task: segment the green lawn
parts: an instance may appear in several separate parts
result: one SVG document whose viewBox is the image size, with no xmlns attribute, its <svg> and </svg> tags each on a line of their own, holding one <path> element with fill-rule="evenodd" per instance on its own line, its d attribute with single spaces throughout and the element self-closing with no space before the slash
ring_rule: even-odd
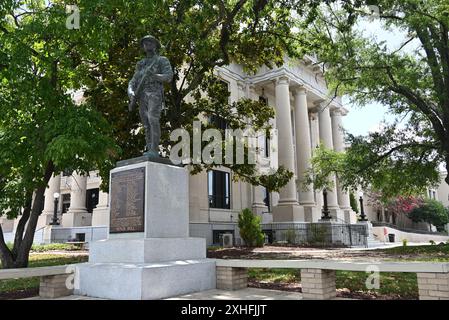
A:
<svg viewBox="0 0 449 320">
<path fill-rule="evenodd" d="M 58 251 L 78 251 L 81 249 L 77 246 L 72 244 L 58 243 L 51 243 L 49 244 L 33 244 L 31 248 L 31 252 L 39 252 Z M 7 245 L 10 249 L 12 249 L 13 245 L 10 241 Z"/>
<path fill-rule="evenodd" d="M 78 263 L 82 262 L 86 262 L 88 258 L 87 256 L 78 256 L 68 255 L 66 256 L 54 254 L 30 254 L 30 260 L 29 267 L 38 267 L 60 265 Z M 17 279 L 5 280 L 0 280 L 0 299 L 1 295 L 9 292 L 27 290 L 39 287 L 39 277 L 34 277 L 32 278 Z"/>
<path fill-rule="evenodd" d="M 427 261 L 442 262 L 449 261 L 449 245 L 447 242 L 446 244 L 436 245 L 414 246 L 403 246 L 392 248 L 378 250 L 391 255 L 391 259 L 401 261 L 405 260 L 410 261 Z"/>
</svg>

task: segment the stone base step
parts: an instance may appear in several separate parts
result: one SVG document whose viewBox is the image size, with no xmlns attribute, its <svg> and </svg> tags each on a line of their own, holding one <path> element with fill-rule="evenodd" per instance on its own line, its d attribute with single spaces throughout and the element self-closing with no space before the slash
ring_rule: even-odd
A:
<svg viewBox="0 0 449 320">
<path fill-rule="evenodd" d="M 212 289 L 216 289 L 216 265 L 214 260 L 208 259 L 203 259 L 199 260 L 182 260 L 166 262 L 146 264 L 120 263 L 89 263 L 79 264 L 76 266 L 75 289 L 74 294 L 100 298 L 123 300 L 149 300 L 166 298 L 184 294 Z"/>
</svg>

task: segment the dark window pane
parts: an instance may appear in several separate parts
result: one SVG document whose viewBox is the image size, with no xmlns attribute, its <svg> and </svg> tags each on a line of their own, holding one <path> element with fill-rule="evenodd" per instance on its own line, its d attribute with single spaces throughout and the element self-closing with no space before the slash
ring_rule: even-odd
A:
<svg viewBox="0 0 449 320">
<path fill-rule="evenodd" d="M 267 188 L 264 188 L 264 200 L 263 200 L 265 204 L 268 208 L 269 211 L 271 211 L 270 208 L 270 193 L 269 193 Z"/>
<path fill-rule="evenodd" d="M 265 139 L 263 149 L 264 147 L 264 153 L 265 157 L 269 157 L 270 139 L 269 132 L 267 131 L 265 135 Z M 259 102 L 261 102 L 267 105 L 268 105 L 268 100 L 266 97 L 260 96 L 259 97 Z"/>
<path fill-rule="evenodd" d="M 208 172 L 208 188 L 209 204 L 211 208 L 215 208 L 230 209 L 230 177 L 229 173 L 220 171 L 213 170 Z"/>
<path fill-rule="evenodd" d="M 70 206 L 70 202 L 71 196 L 70 198 L 70 193 L 66 194 L 62 194 L 62 213 L 66 213 L 68 210 Z"/>
<path fill-rule="evenodd" d="M 93 209 L 95 209 L 98 203 L 99 197 L 99 188 L 95 188 L 97 189 L 88 189 L 86 192 L 86 207 L 88 212 L 91 213 L 93 212 Z"/>
</svg>

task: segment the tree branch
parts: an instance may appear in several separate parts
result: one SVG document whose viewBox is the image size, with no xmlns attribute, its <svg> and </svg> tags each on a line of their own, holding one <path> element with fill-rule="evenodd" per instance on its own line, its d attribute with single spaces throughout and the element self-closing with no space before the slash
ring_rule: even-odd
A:
<svg viewBox="0 0 449 320">
<path fill-rule="evenodd" d="M 392 148 L 387 152 L 381 155 L 376 159 L 370 163 L 366 165 L 360 169 L 356 171 L 356 174 L 360 174 L 364 171 L 388 157 L 393 154 L 393 153 L 402 149 L 413 147 L 423 147 L 429 150 L 437 149 L 437 145 L 431 144 L 427 145 L 418 143 L 409 143 L 400 145 L 397 146 Z"/>
</svg>

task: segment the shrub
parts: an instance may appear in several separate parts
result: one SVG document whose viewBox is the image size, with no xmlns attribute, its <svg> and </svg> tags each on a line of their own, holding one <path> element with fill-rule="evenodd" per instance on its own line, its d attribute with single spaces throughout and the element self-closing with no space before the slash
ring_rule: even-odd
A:
<svg viewBox="0 0 449 320">
<path fill-rule="evenodd" d="M 408 242 L 407 239 L 403 239 L 402 241 L 403 245 L 403 247 L 406 247 Z"/>
<path fill-rule="evenodd" d="M 431 199 L 426 199 L 422 205 L 418 207 L 413 209 L 408 215 L 411 220 L 415 222 L 426 222 L 430 225 L 436 226 L 438 231 L 444 230 L 444 225 L 449 222 L 449 213 L 447 208 L 445 208 L 441 202 Z"/>
<path fill-rule="evenodd" d="M 247 246 L 252 247 L 259 247 L 263 246 L 264 242 L 264 235 L 261 229 L 261 217 L 254 215 L 250 209 L 246 208 L 239 214 L 238 223 L 241 238 L 242 238 Z"/>
<path fill-rule="evenodd" d="M 49 244 L 41 244 L 43 245 L 33 244 L 31 250 L 32 251 L 36 252 L 57 251 L 72 251 L 81 250 L 72 244 L 56 243 L 51 243 Z"/>
<path fill-rule="evenodd" d="M 285 236 L 286 234 L 286 240 L 289 244 L 293 244 L 296 243 L 296 233 L 294 229 L 289 229 L 288 231 L 287 229 Z"/>
</svg>

